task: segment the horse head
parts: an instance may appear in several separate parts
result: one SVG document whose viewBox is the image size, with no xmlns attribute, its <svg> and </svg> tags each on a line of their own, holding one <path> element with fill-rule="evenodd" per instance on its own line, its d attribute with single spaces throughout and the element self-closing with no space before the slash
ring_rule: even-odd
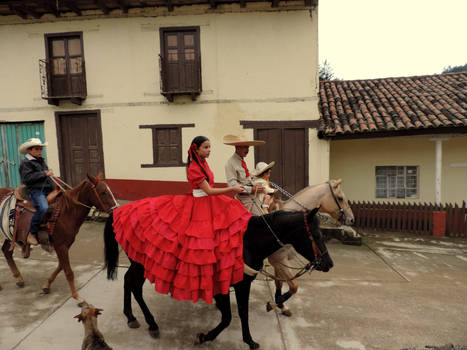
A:
<svg viewBox="0 0 467 350">
<path fill-rule="evenodd" d="M 290 221 L 292 225 L 287 228 L 288 233 L 284 239 L 284 243 L 288 243 L 292 244 L 295 250 L 313 264 L 317 270 L 325 272 L 329 271 L 333 266 L 333 262 L 326 247 L 324 237 L 319 227 L 319 219 L 316 215 L 319 209 L 319 207 L 312 210 L 295 212 L 276 212 L 279 213 L 286 213 L 283 219 Z"/>
<path fill-rule="evenodd" d="M 87 181 L 90 185 L 91 190 L 89 196 L 88 194 L 88 199 L 91 205 L 95 206 L 98 210 L 103 211 L 108 213 L 115 209 L 118 205 L 114 196 L 110 189 L 104 180 L 104 175 L 100 171 L 97 177 L 87 174 Z"/>
<path fill-rule="evenodd" d="M 342 178 L 337 180 L 331 180 L 327 183 L 329 190 L 327 194 L 322 199 L 320 203 L 321 208 L 321 212 L 329 213 L 333 218 L 339 221 L 343 224 L 348 225 L 352 225 L 354 222 L 354 216 L 352 211 L 349 205 L 346 197 L 340 185 L 342 182 Z"/>
</svg>

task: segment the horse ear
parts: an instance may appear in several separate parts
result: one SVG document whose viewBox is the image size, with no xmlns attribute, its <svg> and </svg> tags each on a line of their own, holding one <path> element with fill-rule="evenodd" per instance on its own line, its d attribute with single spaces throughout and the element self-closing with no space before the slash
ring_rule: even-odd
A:
<svg viewBox="0 0 467 350">
<path fill-rule="evenodd" d="M 76 318 L 78 319 L 78 322 L 82 322 L 84 319 L 83 315 L 82 314 L 81 312 L 80 314 L 79 314 L 73 317 Z"/>
<path fill-rule="evenodd" d="M 104 179 L 104 175 L 102 171 L 99 171 L 97 178 L 98 181 L 103 181 Z"/>
<path fill-rule="evenodd" d="M 91 311 L 92 315 L 94 315 L 96 317 L 102 313 L 103 309 L 97 308 L 93 308 Z"/>
<path fill-rule="evenodd" d="M 339 179 L 334 182 L 334 186 L 332 187 L 336 188 L 342 183 L 342 179 Z"/>
<path fill-rule="evenodd" d="M 311 215 L 314 215 L 312 216 L 316 215 L 320 208 L 320 206 L 317 207 L 311 210 Z"/>
<path fill-rule="evenodd" d="M 98 180 L 97 178 L 91 175 L 87 174 L 87 177 L 89 181 L 95 185 L 97 184 Z"/>
</svg>

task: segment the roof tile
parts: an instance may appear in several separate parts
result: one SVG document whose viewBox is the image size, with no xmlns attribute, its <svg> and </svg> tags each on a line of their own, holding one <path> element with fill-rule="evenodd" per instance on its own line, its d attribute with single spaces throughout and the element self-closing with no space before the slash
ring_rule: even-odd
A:
<svg viewBox="0 0 467 350">
<path fill-rule="evenodd" d="M 320 82 L 320 99 L 319 103 L 320 115 L 320 133 L 328 138 L 338 135 L 368 133 L 384 131 L 427 129 L 442 127 L 467 127 L 467 72 L 461 72 L 424 76 L 345 81 L 339 80 Z"/>
</svg>

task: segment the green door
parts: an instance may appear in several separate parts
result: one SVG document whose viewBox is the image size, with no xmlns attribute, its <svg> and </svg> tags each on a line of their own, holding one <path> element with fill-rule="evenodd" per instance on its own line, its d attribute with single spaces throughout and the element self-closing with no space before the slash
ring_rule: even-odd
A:
<svg viewBox="0 0 467 350">
<path fill-rule="evenodd" d="M 38 138 L 44 141 L 44 130 L 42 122 L 34 122 L 32 123 L 0 123 L 0 187 L 18 187 L 21 183 L 19 172 L 19 165 L 24 156 L 19 154 L 18 147 L 29 138 Z M 46 158 L 46 150 L 44 148 L 43 157 Z"/>
</svg>

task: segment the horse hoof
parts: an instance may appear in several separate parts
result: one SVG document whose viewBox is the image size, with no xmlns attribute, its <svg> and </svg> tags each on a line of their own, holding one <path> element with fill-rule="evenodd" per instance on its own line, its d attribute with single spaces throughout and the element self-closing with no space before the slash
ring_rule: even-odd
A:
<svg viewBox="0 0 467 350">
<path fill-rule="evenodd" d="M 140 323 L 136 320 L 132 320 L 134 321 L 128 321 L 128 327 L 131 328 L 138 328 L 140 327 Z"/>
<path fill-rule="evenodd" d="M 16 281 L 16 286 L 20 288 L 23 288 L 25 285 L 24 281 L 18 281 L 17 283 Z"/>
<path fill-rule="evenodd" d="M 254 341 L 253 340 L 249 342 L 248 345 L 249 345 L 251 350 L 258 349 L 260 348 L 260 345 Z"/>
<path fill-rule="evenodd" d="M 160 334 L 159 329 L 155 329 L 151 330 L 152 329 L 148 328 L 148 331 L 150 335 L 153 338 L 157 338 L 155 339 L 159 338 Z"/>
<path fill-rule="evenodd" d="M 205 342 L 206 341 L 205 338 L 205 334 L 203 333 L 198 333 L 196 336 L 195 345 L 199 345 Z"/>
<path fill-rule="evenodd" d="M 85 300 L 84 300 L 80 302 L 78 302 L 77 306 L 79 307 L 83 307 L 86 303 L 87 304 Z"/>
<path fill-rule="evenodd" d="M 42 290 L 42 294 L 50 294 L 50 288 L 44 287 Z"/>
<path fill-rule="evenodd" d="M 285 308 L 281 311 L 282 315 L 289 317 L 293 316 L 292 315 L 292 313 L 289 309 L 285 309 Z"/>
<path fill-rule="evenodd" d="M 266 311 L 269 312 L 273 309 L 273 308 L 270 302 L 267 302 L 266 307 Z"/>
</svg>

